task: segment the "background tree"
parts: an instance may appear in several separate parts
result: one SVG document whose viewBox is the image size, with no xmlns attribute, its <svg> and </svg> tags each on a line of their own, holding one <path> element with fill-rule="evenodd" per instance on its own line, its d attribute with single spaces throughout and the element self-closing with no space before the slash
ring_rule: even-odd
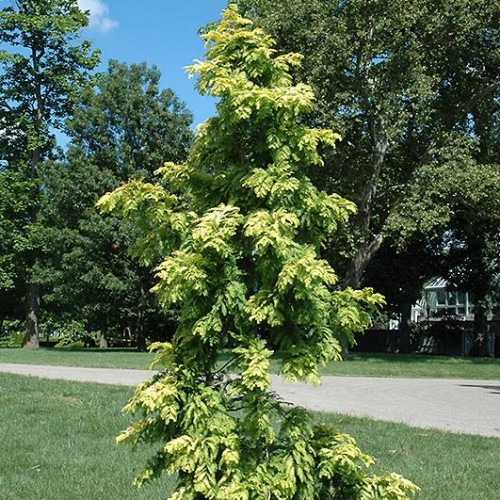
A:
<svg viewBox="0 0 500 500">
<path fill-rule="evenodd" d="M 145 332 L 156 335 L 165 327 L 166 319 L 160 316 L 154 300 L 148 292 L 153 283 L 150 271 L 142 268 L 128 256 L 127 250 L 136 236 L 136 229 L 112 216 L 103 217 L 95 208 L 95 204 L 102 194 L 116 188 L 123 182 L 132 178 L 150 178 L 153 171 L 167 161 L 180 161 L 185 158 L 191 139 L 191 115 L 170 89 L 159 90 L 160 71 L 143 63 L 129 65 L 110 60 L 108 70 L 96 77 L 96 84 L 87 88 L 67 125 L 66 131 L 70 139 L 65 162 L 54 162 L 46 168 L 44 179 L 44 248 L 46 257 L 36 269 L 38 279 L 44 284 L 47 319 L 60 323 L 69 319 L 82 322 L 89 331 L 100 331 L 105 337 L 120 336 L 125 329 L 137 340 L 141 348 L 145 348 Z"/>
<path fill-rule="evenodd" d="M 474 335 L 476 342 L 475 354 L 485 355 L 485 341 L 487 329 L 487 313 L 499 294 L 499 264 L 500 244 L 498 229 L 500 222 L 500 166 L 494 163 L 480 164 L 471 159 L 472 154 L 467 147 L 457 145 L 453 148 L 440 151 L 440 158 L 422 168 L 416 177 L 412 192 L 399 208 L 399 213 L 392 216 L 388 223 L 388 229 L 399 235 L 399 243 L 404 253 L 406 248 L 405 240 L 412 238 L 427 239 L 432 238 L 433 248 L 434 271 L 430 276 L 440 276 L 447 279 L 451 287 L 470 293 L 474 308 Z M 419 261 L 415 268 L 425 266 L 425 259 Z"/>
<path fill-rule="evenodd" d="M 29 222 L 28 218 L 30 203 L 31 183 L 19 173 L 4 166 L 0 166 L 0 334 L 2 330 L 3 321 L 8 318 L 19 317 L 23 316 L 22 304 L 25 291 L 22 281 L 23 261 L 20 254 L 20 250 L 26 247 L 26 235 L 23 229 Z"/>
<path fill-rule="evenodd" d="M 297 498 L 404 498 L 416 488 L 398 475 L 368 476 L 363 469 L 372 461 L 357 449 L 352 438 L 323 425 L 312 427 L 308 414 L 303 409 L 284 406 L 270 390 L 269 362 L 274 346 L 283 352 L 282 373 L 292 380 L 319 380 L 318 366 L 339 356 L 339 341 L 366 327 L 381 298 L 370 290 L 336 289 L 336 272 L 318 255 L 327 238 L 355 210 L 352 203 L 335 194 L 329 195 L 313 186 L 306 172 L 323 164 L 317 147 L 333 147 L 339 135 L 325 129 L 314 129 L 298 123 L 297 118 L 311 110 L 314 96 L 307 84 L 293 84 L 288 70 L 301 62 L 297 53 L 276 56 L 272 39 L 238 15 L 234 6 L 224 12 L 222 21 L 204 37 L 207 43 L 206 59 L 190 69 L 199 76 L 198 90 L 218 98 L 217 115 L 199 128 L 186 165 L 167 164 L 161 171 L 162 184 L 150 184 L 134 180 L 100 200 L 101 207 L 134 221 L 143 234 L 132 251 L 146 263 L 156 263 L 157 283 L 155 289 L 162 307 L 179 304 L 180 322 L 172 343 L 159 344 L 158 360 L 166 368 L 138 388 L 127 409 L 145 416 L 122 434 L 118 440 L 159 442 L 160 449 L 137 479 L 139 485 L 163 472 L 178 473 L 177 487 L 170 499 Z M 221 368 L 216 365 L 222 349 L 230 349 L 230 362 Z"/>
<path fill-rule="evenodd" d="M 315 88 L 319 100 L 309 121 L 339 130 L 344 139 L 336 150 L 334 166 L 328 173 L 322 173 L 318 181 L 356 202 L 359 211 L 350 230 L 351 237 L 346 239 L 345 282 L 356 287 L 361 281 L 364 271 L 388 235 L 387 222 L 410 192 L 423 165 L 435 164 L 441 149 L 452 147 L 458 138 L 472 138 L 478 146 L 463 165 L 464 170 L 473 161 L 481 164 L 498 163 L 498 142 L 493 135 L 498 128 L 499 41 L 498 32 L 499 6 L 485 0 L 450 0 L 409 2 L 402 0 L 351 0 L 343 2 L 316 0 L 305 2 L 298 0 L 239 0 L 242 10 L 250 13 L 276 38 L 280 51 L 302 51 L 305 61 L 298 73 Z"/>
<path fill-rule="evenodd" d="M 24 255 L 22 277 L 26 287 L 26 343 L 37 348 L 39 340 L 39 312 L 41 291 L 40 284 L 33 278 L 32 269 L 40 252 L 37 240 L 37 226 L 40 210 L 43 164 L 49 157 L 53 146 L 53 129 L 61 127 L 61 123 L 68 115 L 81 89 L 98 60 L 97 53 L 91 53 L 88 41 L 77 44 L 80 30 L 88 24 L 87 15 L 80 11 L 75 0 L 14 0 L 0 11 L 0 42 L 2 46 L 0 53 L 0 120 L 11 139 L 14 132 L 17 136 L 16 149 L 25 153 L 13 160 L 13 154 L 9 155 L 9 169 L 15 169 L 22 183 L 31 182 L 27 222 L 22 231 L 26 244 L 15 249 Z"/>
<path fill-rule="evenodd" d="M 96 87 L 87 87 L 80 104 L 67 124 L 67 133 L 71 139 L 70 146 L 73 150 L 78 150 L 100 168 L 105 168 L 121 179 L 148 177 L 167 160 L 176 162 L 184 160 L 192 139 L 189 127 L 193 118 L 172 90 L 159 88 L 161 73 L 155 66 L 148 67 L 146 63 L 129 65 L 111 60 L 106 72 L 98 76 L 98 83 Z"/>
<path fill-rule="evenodd" d="M 411 239 L 408 235 L 403 242 L 396 241 L 389 236 L 385 241 L 366 269 L 365 280 L 384 296 L 387 304 L 386 313 L 389 318 L 395 316 L 399 319 L 397 352 L 407 353 L 419 347 L 412 344 L 411 331 L 411 313 L 413 305 L 421 299 L 423 286 L 432 278 L 441 275 L 444 269 L 441 251 L 441 241 L 439 237 L 434 237 L 425 233 L 416 232 Z"/>
</svg>

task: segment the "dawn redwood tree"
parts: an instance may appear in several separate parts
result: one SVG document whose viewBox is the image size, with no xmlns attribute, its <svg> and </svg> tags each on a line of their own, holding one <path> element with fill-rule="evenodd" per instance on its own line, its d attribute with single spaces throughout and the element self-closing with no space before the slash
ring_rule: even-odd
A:
<svg viewBox="0 0 500 500">
<path fill-rule="evenodd" d="M 156 292 L 163 307 L 178 306 L 180 322 L 172 342 L 155 345 L 162 371 L 138 387 L 126 410 L 144 415 L 119 436 L 118 441 L 158 443 L 158 451 L 135 481 L 139 485 L 163 473 L 177 473 L 177 485 L 170 499 L 332 499 L 405 498 L 418 488 L 397 474 L 369 475 L 364 469 L 373 461 L 356 447 L 353 438 L 322 424 L 313 426 L 306 410 L 286 405 L 270 389 L 269 363 L 274 348 L 283 352 L 281 371 L 287 379 L 319 382 L 319 366 L 340 356 L 340 339 L 351 339 L 353 332 L 363 330 L 370 322 L 370 314 L 383 300 L 371 290 L 338 289 L 336 272 L 318 255 L 328 236 L 356 210 L 352 203 L 335 194 L 329 195 L 313 186 L 307 172 L 322 165 L 318 147 L 333 147 L 339 135 L 324 129 L 313 129 L 300 123 L 299 118 L 312 109 L 314 96 L 310 87 L 301 83 L 294 85 L 289 70 L 301 61 L 299 54 L 276 55 L 273 40 L 230 6 L 217 26 L 203 37 L 207 44 L 206 59 L 189 68 L 198 77 L 199 92 L 219 98 L 216 116 L 199 127 L 187 163 L 179 165 L 167 164 L 158 171 L 163 180 L 155 185 L 134 180 L 100 199 L 100 208 L 135 221 L 143 234 L 131 251 L 145 263 L 155 263 L 158 258 Z M 223 367 L 216 364 L 223 349 L 231 351 L 229 360 Z"/>
<path fill-rule="evenodd" d="M 39 347 L 39 313 L 41 294 L 40 284 L 32 277 L 32 267 L 36 263 L 39 252 L 38 243 L 38 221 L 42 188 L 41 180 L 44 161 L 48 159 L 54 144 L 52 133 L 54 129 L 60 128 L 63 120 L 68 116 L 81 89 L 89 77 L 89 72 L 98 62 L 97 52 L 91 52 L 89 42 L 76 43 L 81 30 L 88 24 L 88 16 L 79 10 L 76 0 L 13 0 L 0 11 L 0 42 L 2 46 L 0 53 L 0 118 L 4 135 L 19 138 L 14 147 L 16 151 L 24 151 L 15 159 L 12 154 L 8 155 L 8 168 L 14 169 L 21 174 L 21 182 L 30 182 L 30 201 L 27 223 L 24 227 L 24 244 L 16 249 L 23 254 L 23 278 L 26 288 L 26 344 L 32 347 Z"/>
</svg>

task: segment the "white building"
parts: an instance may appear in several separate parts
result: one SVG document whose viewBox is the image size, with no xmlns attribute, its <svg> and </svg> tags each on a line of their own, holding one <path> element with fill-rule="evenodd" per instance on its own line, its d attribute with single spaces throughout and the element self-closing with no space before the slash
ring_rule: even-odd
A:
<svg viewBox="0 0 500 500">
<path fill-rule="evenodd" d="M 464 320 L 473 320 L 474 316 L 472 303 L 467 292 L 455 291 L 447 291 L 447 281 L 441 278 L 436 278 L 425 286 L 422 297 L 412 308 L 411 319 L 414 322 L 424 321 L 430 317 L 436 318 L 448 316 L 452 316 Z"/>
<path fill-rule="evenodd" d="M 474 339 L 472 323 L 474 319 L 473 305 L 468 293 L 452 290 L 447 290 L 447 281 L 441 278 L 437 278 L 427 284 L 424 288 L 422 298 L 412 307 L 411 316 L 411 321 L 427 326 L 438 325 L 441 319 L 450 318 L 464 322 L 460 341 L 460 345 L 444 347 L 436 346 L 436 340 L 431 337 L 424 337 L 421 352 L 438 353 L 440 349 L 444 349 L 448 354 L 469 355 L 473 347 Z M 497 313 L 500 308 L 500 304 L 496 303 L 488 316 L 488 330 L 486 336 L 486 352 L 493 357 L 495 352 L 495 340 L 500 333 L 500 319 Z"/>
</svg>

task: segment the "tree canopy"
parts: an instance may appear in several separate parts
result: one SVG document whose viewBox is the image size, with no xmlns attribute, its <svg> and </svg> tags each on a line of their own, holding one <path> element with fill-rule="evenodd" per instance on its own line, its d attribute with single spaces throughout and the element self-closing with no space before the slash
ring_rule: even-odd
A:
<svg viewBox="0 0 500 500">
<path fill-rule="evenodd" d="M 345 2 L 314 0 L 303 2 L 299 0 L 242 0 L 237 3 L 247 11 L 277 39 L 278 48 L 283 51 L 295 50 L 304 53 L 304 63 L 298 73 L 313 86 L 318 97 L 317 105 L 309 118 L 312 122 L 335 128 L 345 138 L 336 150 L 334 165 L 328 174 L 321 174 L 319 181 L 354 201 L 360 209 L 351 229 L 354 236 L 347 241 L 346 283 L 359 284 L 364 270 L 388 235 L 387 220 L 399 210 L 401 202 L 411 193 L 420 169 L 440 157 L 443 148 L 453 149 L 458 141 L 471 140 L 478 146 L 469 150 L 469 157 L 480 163 L 498 163 L 498 141 L 494 140 L 498 130 L 498 6 L 485 0 L 453 0 L 408 2 L 401 0 L 391 2 L 350 0 Z"/>
<path fill-rule="evenodd" d="M 127 250 L 135 237 L 137 230 L 114 217 L 103 216 L 96 210 L 95 204 L 102 194 L 133 178 L 151 178 L 153 170 L 167 160 L 180 160 L 185 158 L 191 139 L 191 115 L 170 89 L 159 90 L 160 72 L 154 67 L 148 67 L 145 63 L 128 65 L 111 60 L 107 71 L 96 75 L 95 84 L 87 88 L 66 127 L 70 140 L 65 160 L 46 165 L 44 177 L 43 222 L 44 257 L 36 266 L 36 275 L 44 287 L 44 317 L 47 322 L 62 326 L 70 320 L 82 323 L 88 331 L 98 332 L 105 337 L 121 337 L 125 328 L 145 349 L 145 335 L 148 331 L 156 339 L 166 320 L 159 317 L 153 298 L 148 292 L 152 285 L 150 272 L 142 268 L 128 256 Z"/>
<path fill-rule="evenodd" d="M 487 252 L 479 249 L 482 235 L 492 234 L 476 216 L 478 204 L 457 201 L 463 193 L 490 192 L 498 173 L 499 65 L 498 6 L 485 0 L 395 1 L 299 1 L 239 0 L 238 5 L 274 36 L 280 51 L 294 50 L 303 52 L 304 63 L 297 73 L 312 85 L 318 97 L 317 105 L 307 119 L 312 123 L 335 128 L 345 137 L 336 149 L 332 169 L 317 176 L 314 182 L 353 200 L 359 209 L 346 234 L 342 235 L 343 249 L 324 252 L 342 273 L 346 285 L 379 284 L 384 276 L 392 277 L 394 284 L 384 289 L 399 292 L 396 302 L 400 304 L 402 317 L 409 317 L 409 307 L 429 273 L 447 278 L 451 287 L 465 266 L 476 280 L 461 280 L 460 286 L 474 297 L 477 338 L 484 337 L 488 296 L 499 292 L 484 284 L 497 284 L 491 255 L 498 253 L 498 238 L 488 236 Z M 408 269 L 401 284 L 401 274 L 390 255 Z M 468 219 L 467 236 L 456 224 Z M 452 240 L 460 251 L 448 252 Z M 492 197 L 500 198 L 498 187 Z M 419 249 L 421 258 L 412 258 Z"/>
<path fill-rule="evenodd" d="M 25 205 L 26 212 L 16 219 L 16 231 L 12 234 L 4 234 L 9 251 L 14 250 L 2 263 L 18 260 L 16 267 L 27 290 L 26 303 L 26 316 L 27 322 L 26 343 L 37 348 L 39 341 L 39 314 L 41 290 L 40 285 L 33 276 L 32 269 L 40 253 L 38 237 L 38 221 L 41 199 L 43 162 L 49 158 L 54 146 L 53 135 L 54 129 L 60 128 L 89 77 L 89 73 L 98 62 L 98 53 L 91 52 L 89 42 L 77 43 L 81 29 L 88 24 L 87 16 L 79 10 L 76 0 L 35 1 L 31 0 L 14 0 L 11 6 L 4 7 L 0 12 L 0 107 L 1 141 L 5 149 L 2 153 L 0 174 L 20 184 L 12 189 L 23 192 L 29 183 L 29 202 Z M 6 206 L 7 215 L 0 214 L 0 220 L 8 218 L 8 213 L 19 209 L 19 203 L 16 208 Z"/>
</svg>

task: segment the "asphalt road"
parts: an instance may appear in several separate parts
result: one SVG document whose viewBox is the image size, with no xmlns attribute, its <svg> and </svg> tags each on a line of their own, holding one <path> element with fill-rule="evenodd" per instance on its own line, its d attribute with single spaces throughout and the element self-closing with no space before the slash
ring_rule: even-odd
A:
<svg viewBox="0 0 500 500">
<path fill-rule="evenodd" d="M 500 437 L 500 380 L 495 381 L 452 379 L 423 379 L 346 377 L 324 376 L 321 385 L 317 387 L 305 384 L 284 382 L 279 376 L 272 376 L 272 388 L 286 401 L 317 411 L 336 412 L 349 415 L 364 416 L 387 421 L 402 422 L 417 427 L 432 428 L 461 433 Z M 0 364 L 0 371 L 45 378 L 92 382 L 130 386 L 136 385 L 150 376 L 154 372 L 141 370 L 108 369 L 19 364 Z"/>
</svg>

